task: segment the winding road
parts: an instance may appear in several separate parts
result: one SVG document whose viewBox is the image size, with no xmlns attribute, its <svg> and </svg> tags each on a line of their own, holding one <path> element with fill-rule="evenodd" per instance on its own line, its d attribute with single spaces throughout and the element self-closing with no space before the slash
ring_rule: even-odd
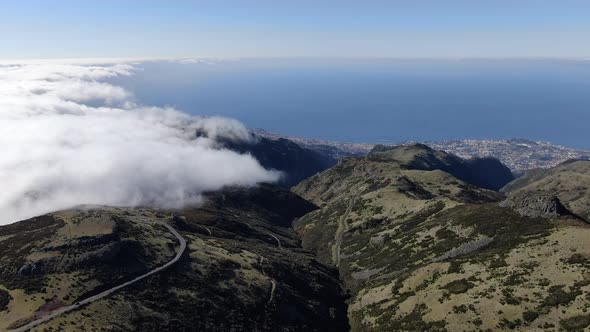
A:
<svg viewBox="0 0 590 332">
<path fill-rule="evenodd" d="M 264 230 L 263 232 L 270 236 L 271 237 L 277 242 L 277 246 L 278 248 L 282 248 L 282 246 L 281 242 L 279 238 L 269 231 Z M 254 230 L 258 230 L 250 224 L 246 222 L 243 223 L 248 226 L 250 228 Z M 236 217 L 238 216 L 234 214 Z"/>
<path fill-rule="evenodd" d="M 186 249 L 186 240 L 171 226 L 165 223 L 159 223 L 164 226 L 176 237 L 180 244 L 180 247 L 174 258 L 165 264 L 131 280 L 112 288 L 71 305 L 57 310 L 43 317 L 28 323 L 28 324 L 12 330 L 10 331 L 21 332 L 27 331 L 39 325 L 47 322 L 57 317 L 74 310 L 78 309 L 83 306 L 94 302 L 106 297 L 115 292 L 121 289 L 168 268 L 177 262 L 185 251 Z"/>
<path fill-rule="evenodd" d="M 270 232 L 266 231 L 267 234 L 276 240 L 277 244 L 278 249 L 279 248 L 282 248 L 281 242 L 279 238 Z"/>
</svg>

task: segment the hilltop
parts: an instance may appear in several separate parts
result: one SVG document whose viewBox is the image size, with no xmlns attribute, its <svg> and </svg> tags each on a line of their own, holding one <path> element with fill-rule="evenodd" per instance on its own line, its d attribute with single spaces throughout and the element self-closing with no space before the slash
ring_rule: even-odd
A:
<svg viewBox="0 0 590 332">
<path fill-rule="evenodd" d="M 368 160 L 376 161 L 393 162 L 406 169 L 427 170 L 439 170 L 444 171 L 458 178 L 476 186 L 487 189 L 498 190 L 515 178 L 510 170 L 498 160 L 490 157 L 484 158 L 473 158 L 468 160 L 462 159 L 452 154 L 435 150 L 423 144 L 410 144 L 412 145 L 394 146 L 388 146 L 378 145 L 373 148 L 367 156 Z"/>
</svg>

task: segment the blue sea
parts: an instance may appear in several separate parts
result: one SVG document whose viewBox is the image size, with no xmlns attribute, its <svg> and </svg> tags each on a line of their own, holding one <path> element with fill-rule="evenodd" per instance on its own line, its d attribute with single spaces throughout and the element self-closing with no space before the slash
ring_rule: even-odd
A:
<svg viewBox="0 0 590 332">
<path fill-rule="evenodd" d="M 548 141 L 578 148 L 590 148 L 590 61 L 572 60 L 358 60 L 326 59 L 314 60 L 258 59 L 190 63 L 174 62 L 141 62 L 135 75 L 115 80 L 134 93 L 138 101 L 144 104 L 175 107 L 189 113 L 199 115 L 219 115 L 237 118 L 250 127 L 288 135 L 353 142 L 392 143 L 409 140 L 482 139 L 523 138 Z"/>
</svg>

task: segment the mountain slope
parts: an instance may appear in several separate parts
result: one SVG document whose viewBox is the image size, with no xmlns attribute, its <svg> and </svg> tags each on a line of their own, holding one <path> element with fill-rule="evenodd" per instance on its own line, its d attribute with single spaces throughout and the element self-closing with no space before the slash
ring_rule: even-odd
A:
<svg viewBox="0 0 590 332">
<path fill-rule="evenodd" d="M 416 145 L 372 157 L 341 160 L 338 165 L 303 182 L 294 188 L 295 192 L 322 208 L 300 218 L 295 225 L 305 248 L 316 252 L 321 261 L 338 267 L 343 281 L 352 297 L 349 303 L 349 318 L 353 331 L 461 331 L 525 329 L 539 330 L 561 327 L 567 329 L 590 319 L 586 312 L 590 296 L 590 228 L 576 220 L 565 216 L 552 219 L 526 217 L 510 208 L 499 207 L 498 202 L 504 199 L 502 194 L 473 186 L 440 169 L 448 169 L 454 158 L 420 145 Z"/>
<path fill-rule="evenodd" d="M 247 142 L 242 142 L 238 143 L 229 141 L 225 143 L 228 148 L 241 153 L 250 153 L 259 161 L 262 166 L 268 169 L 276 169 L 284 172 L 284 176 L 278 184 L 288 189 L 303 180 L 334 165 L 337 161 L 329 156 L 300 146 L 292 141 L 285 139 L 272 140 L 267 138 L 257 136 L 255 141 L 251 143 Z"/>
<path fill-rule="evenodd" d="M 546 195 L 556 196 L 569 210 L 588 221 L 590 221 L 590 161 L 572 160 L 561 164 L 553 168 L 545 170 L 534 170 L 515 180 L 506 185 L 502 190 L 512 196 L 526 194 L 537 194 L 542 193 Z"/>
<path fill-rule="evenodd" d="M 395 146 L 388 146 L 378 145 L 368 154 L 367 159 L 377 161 L 397 162 L 403 168 L 422 170 L 442 170 L 458 178 L 471 184 L 485 189 L 498 190 L 514 179 L 510 170 L 498 160 L 493 158 L 476 158 L 466 160 L 440 150 L 435 150 L 423 144 L 411 144 L 413 145 Z"/>
<path fill-rule="evenodd" d="M 35 316 L 42 316 L 65 305 L 76 302 L 131 279 L 167 262 L 174 256 L 177 245 L 174 236 L 160 224 L 168 223 L 188 241 L 187 251 L 174 266 L 120 290 L 108 297 L 40 325 L 35 330 L 99 331 L 104 329 L 122 331 L 228 331 L 232 330 L 275 331 L 347 329 L 344 299 L 335 271 L 317 262 L 312 255 L 301 250 L 298 239 L 290 226 L 292 219 L 315 209 L 314 205 L 285 190 L 270 185 L 251 189 L 231 189 L 209 195 L 204 206 L 174 211 L 148 209 L 94 207 L 54 213 L 0 228 L 0 248 L 11 254 L 0 257 L 0 298 L 9 300 L 4 309 L 0 306 L 0 329 L 13 328 L 24 324 Z"/>
</svg>

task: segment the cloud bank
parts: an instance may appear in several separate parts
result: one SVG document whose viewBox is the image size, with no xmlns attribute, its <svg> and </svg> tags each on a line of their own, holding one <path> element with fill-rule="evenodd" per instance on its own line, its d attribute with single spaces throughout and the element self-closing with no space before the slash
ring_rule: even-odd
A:
<svg viewBox="0 0 590 332">
<path fill-rule="evenodd" d="M 135 68 L 132 64 L 118 63 L 101 65 L 52 63 L 0 64 L 0 184 L 0 224 L 6 224 L 41 214 L 84 204 L 127 206 L 145 205 L 172 208 L 200 202 L 203 191 L 217 190 L 229 185 L 250 186 L 260 182 L 276 181 L 280 175 L 277 171 L 266 170 L 250 155 L 239 154 L 221 147 L 220 140 L 251 140 L 248 130 L 236 120 L 216 117 L 194 117 L 173 109 L 144 106 L 136 103 L 131 93 L 120 87 L 106 82 L 108 78 L 124 75 L 132 75 Z"/>
</svg>

